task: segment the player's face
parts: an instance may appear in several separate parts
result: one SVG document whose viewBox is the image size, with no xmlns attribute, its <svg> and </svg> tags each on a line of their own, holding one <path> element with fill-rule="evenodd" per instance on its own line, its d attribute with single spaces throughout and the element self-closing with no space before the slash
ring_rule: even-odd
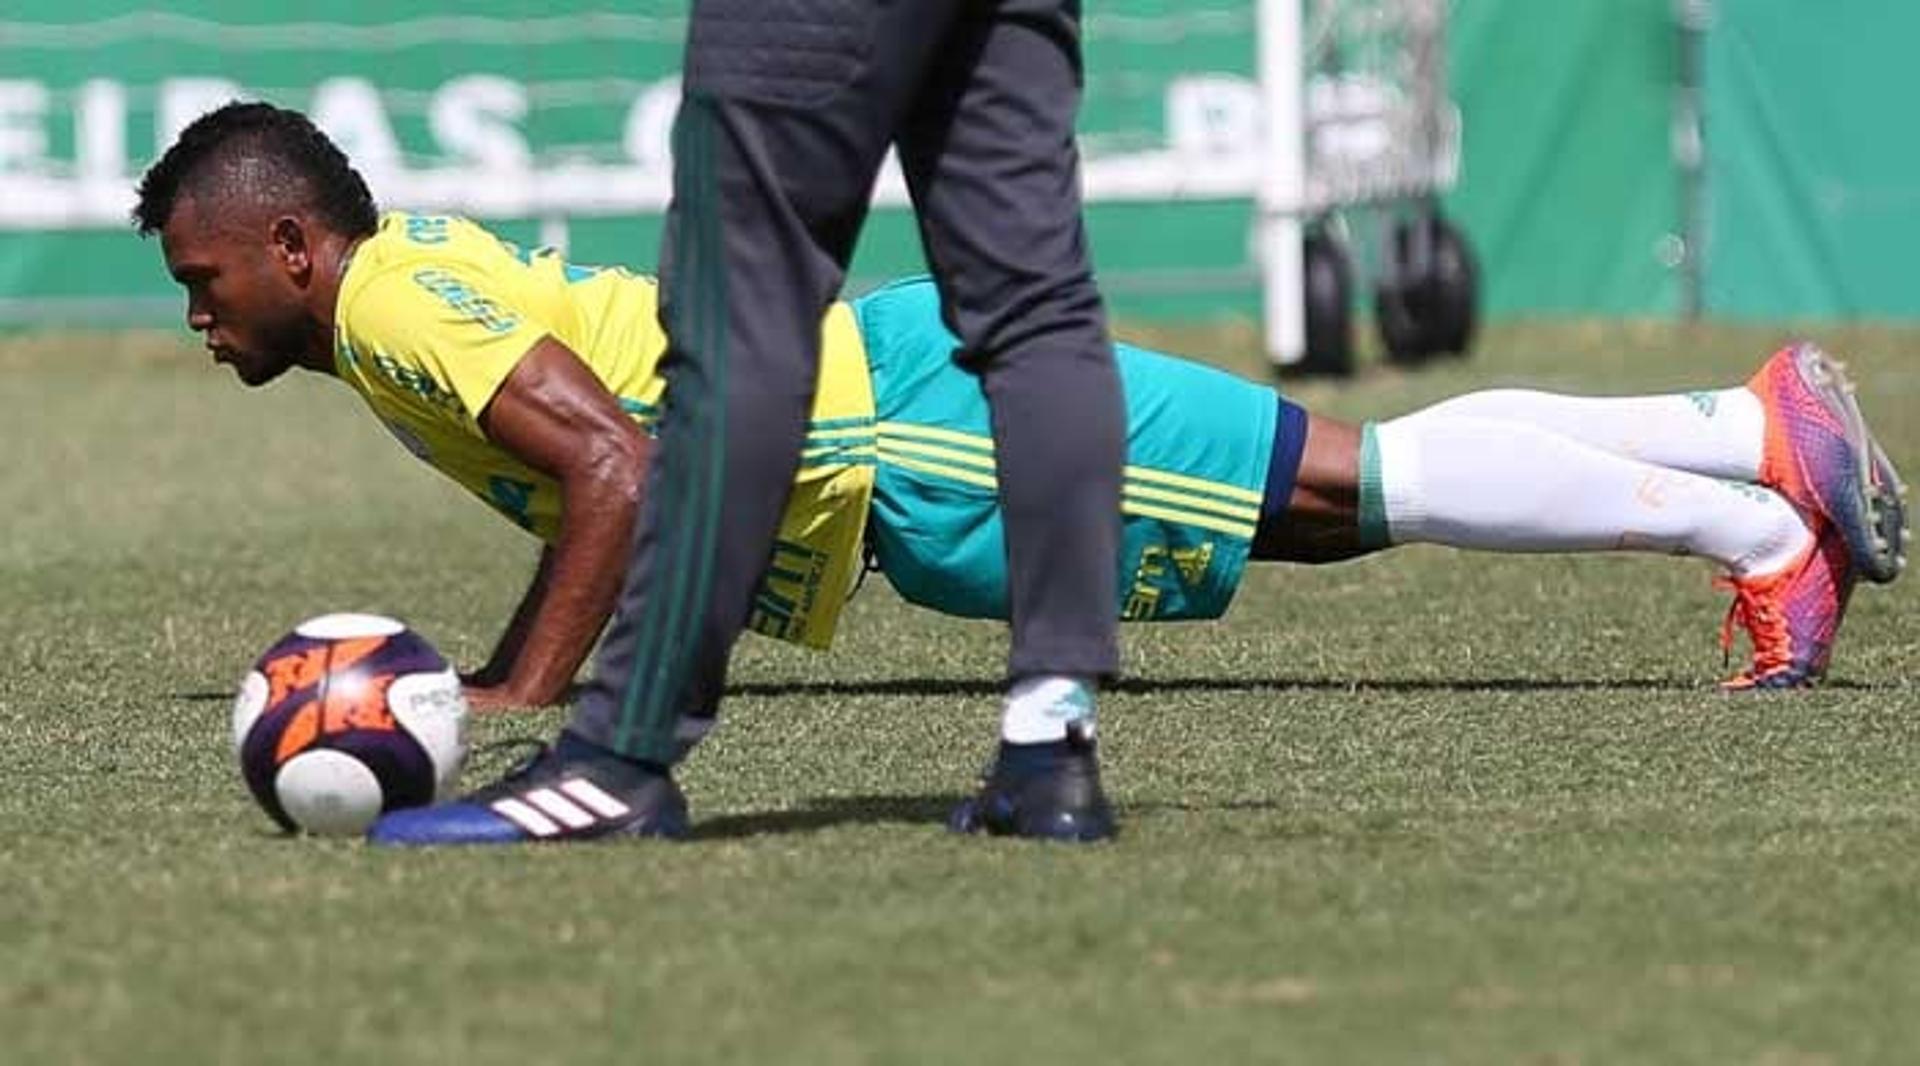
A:
<svg viewBox="0 0 1920 1066">
<path fill-rule="evenodd" d="M 168 271 L 187 291 L 187 324 L 202 335 L 216 362 L 228 364 L 245 385 L 258 386 L 275 379 L 298 362 L 311 331 L 301 289 L 290 272 L 283 240 L 276 235 L 273 224 L 264 220 L 257 225 L 215 219 L 190 197 L 180 200 L 160 235 Z"/>
</svg>

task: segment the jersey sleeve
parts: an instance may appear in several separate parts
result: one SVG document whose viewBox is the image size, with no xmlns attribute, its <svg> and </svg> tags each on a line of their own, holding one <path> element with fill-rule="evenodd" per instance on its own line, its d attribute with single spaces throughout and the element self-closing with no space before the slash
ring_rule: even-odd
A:
<svg viewBox="0 0 1920 1066">
<path fill-rule="evenodd" d="M 345 328 L 357 357 L 371 361 L 367 377 L 371 386 L 405 392 L 448 413 L 456 413 L 471 432 L 480 433 L 478 418 L 518 363 L 549 330 L 548 325 L 515 304 L 479 270 L 456 264 L 402 264 L 367 286 L 346 311 Z"/>
</svg>

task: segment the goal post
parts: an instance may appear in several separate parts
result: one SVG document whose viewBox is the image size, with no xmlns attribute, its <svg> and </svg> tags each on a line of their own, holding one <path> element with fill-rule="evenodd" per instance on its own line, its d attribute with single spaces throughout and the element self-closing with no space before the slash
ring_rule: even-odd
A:
<svg viewBox="0 0 1920 1066">
<path fill-rule="evenodd" d="M 1265 130 L 1255 202 L 1258 258 L 1261 277 L 1262 336 L 1268 358 L 1279 366 L 1293 365 L 1304 358 L 1306 344 L 1302 209 L 1305 203 L 1306 155 L 1301 0 L 1258 0 L 1256 59 Z"/>
</svg>

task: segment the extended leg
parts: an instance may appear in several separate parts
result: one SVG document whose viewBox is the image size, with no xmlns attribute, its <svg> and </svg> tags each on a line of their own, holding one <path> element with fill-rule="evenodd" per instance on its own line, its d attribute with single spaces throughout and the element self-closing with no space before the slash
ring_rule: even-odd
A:
<svg viewBox="0 0 1920 1066">
<path fill-rule="evenodd" d="M 1741 575 L 1775 569 L 1803 549 L 1812 536 L 1792 505 L 1768 489 L 1722 481 L 1624 458 L 1526 424 L 1475 418 L 1442 418 L 1427 412 L 1365 428 L 1310 415 L 1306 445 L 1283 522 L 1264 523 L 1255 547 L 1258 559 L 1327 562 L 1402 543 L 1428 543 L 1499 552 L 1646 551 L 1704 556 Z"/>
<path fill-rule="evenodd" d="M 1664 395 L 1624 397 L 1579 397 L 1516 389 L 1489 390 L 1447 400 L 1410 417 L 1453 418 L 1470 417 L 1527 423 L 1617 454 L 1699 474 L 1759 483 L 1775 489 L 1808 513 L 1834 525 L 1846 541 L 1853 565 L 1868 579 L 1882 584 L 1896 579 L 1902 568 L 1906 521 L 1901 479 L 1870 431 L 1841 364 L 1813 345 L 1799 342 L 1776 351 L 1744 386 Z"/>
<path fill-rule="evenodd" d="M 1680 393 L 1614 397 L 1573 396 L 1527 389 L 1485 390 L 1447 399 L 1406 417 L 1441 420 L 1465 418 L 1521 423 L 1618 455 L 1665 467 L 1720 478 L 1757 482 L 1763 453 L 1766 416 L 1760 400 L 1746 388 L 1736 387 Z"/>
<path fill-rule="evenodd" d="M 1423 414 L 1361 429 L 1328 420 L 1310 419 L 1307 444 L 1284 518 L 1263 523 L 1256 545 L 1257 558 L 1320 562 L 1411 542 L 1502 552 L 1648 551 L 1709 557 L 1727 570 L 1736 601 L 1729 622 L 1745 626 L 1753 640 L 1753 662 L 1728 686 L 1744 688 L 1798 687 L 1824 672 L 1855 580 L 1845 546 L 1832 528 L 1812 528 L 1802 511 L 1777 492 L 1758 485 L 1714 479 L 1628 459 L 1519 422 Z"/>
</svg>

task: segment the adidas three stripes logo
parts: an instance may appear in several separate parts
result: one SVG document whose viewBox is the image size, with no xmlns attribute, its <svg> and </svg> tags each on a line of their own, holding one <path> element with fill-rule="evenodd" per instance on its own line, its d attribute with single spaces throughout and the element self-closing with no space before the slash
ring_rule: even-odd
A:
<svg viewBox="0 0 1920 1066">
<path fill-rule="evenodd" d="M 584 778 L 569 778 L 553 786 L 536 788 L 516 796 L 510 796 L 494 801 L 490 806 L 490 810 L 538 838 L 551 837 L 564 831 L 578 831 L 590 828 L 599 822 L 619 819 L 631 813 L 630 806 Z"/>
</svg>

